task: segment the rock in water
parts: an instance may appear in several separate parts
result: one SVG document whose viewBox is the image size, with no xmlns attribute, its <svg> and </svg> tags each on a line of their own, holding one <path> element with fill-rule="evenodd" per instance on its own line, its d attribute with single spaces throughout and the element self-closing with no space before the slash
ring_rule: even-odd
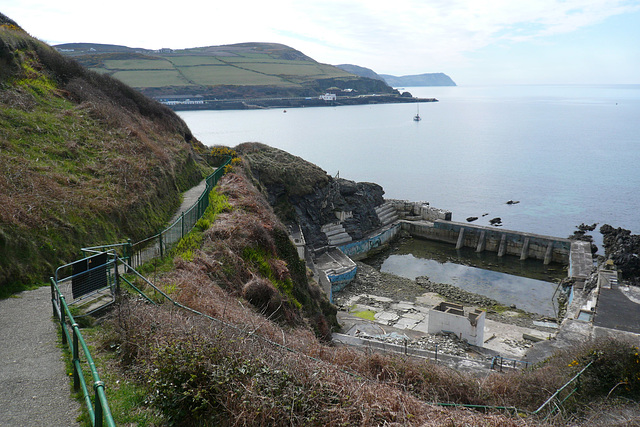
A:
<svg viewBox="0 0 640 427">
<path fill-rule="evenodd" d="M 502 221 L 500 217 L 498 217 L 491 219 L 489 222 L 491 225 L 498 226 L 502 225 Z"/>
</svg>

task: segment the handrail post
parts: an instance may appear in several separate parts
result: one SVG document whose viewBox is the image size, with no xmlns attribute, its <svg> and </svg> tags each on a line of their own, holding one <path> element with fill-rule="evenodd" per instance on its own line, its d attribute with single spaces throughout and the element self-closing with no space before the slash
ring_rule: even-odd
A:
<svg viewBox="0 0 640 427">
<path fill-rule="evenodd" d="M 159 237 L 159 242 L 160 256 L 162 259 L 163 255 L 163 246 L 162 231 L 160 231 L 158 235 Z"/>
<path fill-rule="evenodd" d="M 53 315 L 57 318 L 57 314 L 55 302 L 55 289 L 53 283 L 53 277 L 50 278 L 50 282 L 51 298 Z"/>
<path fill-rule="evenodd" d="M 72 360 L 73 368 L 73 383 L 74 391 L 78 392 L 80 385 L 79 373 L 78 371 L 76 361 L 80 362 L 79 361 L 79 342 L 78 338 L 77 329 L 79 325 L 75 322 L 72 326 L 73 334 Z"/>
<path fill-rule="evenodd" d="M 64 297 L 60 295 L 58 298 L 59 298 L 60 313 L 60 321 L 62 336 L 62 343 L 67 345 L 67 341 L 66 334 L 64 331 L 66 319 L 66 315 L 64 307 L 64 305 L 62 302 L 64 299 Z"/>
<path fill-rule="evenodd" d="M 99 389 L 105 385 L 102 381 L 96 381 L 93 386 L 95 393 L 95 427 L 102 427 L 103 423 L 103 411 L 102 404 L 99 393 Z"/>
<path fill-rule="evenodd" d="M 125 259 L 127 263 L 127 264 L 132 265 L 133 259 L 133 247 L 132 242 L 130 238 L 127 239 L 127 244 L 125 247 Z"/>
<path fill-rule="evenodd" d="M 184 210 L 181 214 L 181 238 L 184 238 L 185 232 L 184 215 Z"/>
<path fill-rule="evenodd" d="M 116 253 L 114 260 L 115 270 L 115 291 L 116 295 L 120 295 L 120 277 L 119 268 L 118 264 L 119 258 Z"/>
</svg>

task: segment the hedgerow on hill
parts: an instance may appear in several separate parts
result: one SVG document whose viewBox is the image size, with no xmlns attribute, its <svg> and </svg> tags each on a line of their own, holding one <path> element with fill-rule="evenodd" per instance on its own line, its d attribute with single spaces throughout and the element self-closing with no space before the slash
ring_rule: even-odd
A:
<svg viewBox="0 0 640 427">
<path fill-rule="evenodd" d="M 1 14 L 0 26 L 0 295 L 7 295 L 50 277 L 57 266 L 73 261 L 80 255 L 79 248 L 90 245 L 145 238 L 162 228 L 179 203 L 180 192 L 198 183 L 206 170 L 199 159 L 204 148 L 193 136 L 183 121 L 170 110 L 114 79 L 85 70 L 73 60 L 61 56 L 51 47 L 31 37 L 12 21 Z"/>
</svg>

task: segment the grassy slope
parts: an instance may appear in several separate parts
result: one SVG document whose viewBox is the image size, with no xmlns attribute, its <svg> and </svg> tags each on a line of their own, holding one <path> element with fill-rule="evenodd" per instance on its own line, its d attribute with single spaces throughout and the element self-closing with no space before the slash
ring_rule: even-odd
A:
<svg viewBox="0 0 640 427">
<path fill-rule="evenodd" d="M 297 51 L 282 45 L 261 43 L 243 44 L 179 50 L 168 53 L 161 53 L 149 51 L 113 52 L 89 52 L 88 48 L 69 44 L 69 47 L 79 47 L 73 52 L 65 53 L 75 57 L 87 67 L 113 76 L 132 86 L 145 90 L 157 90 L 161 88 L 172 87 L 176 89 L 205 92 L 213 86 L 233 86 L 240 87 L 251 86 L 262 87 L 266 86 L 283 90 L 302 90 L 317 85 L 320 80 L 328 79 L 326 87 L 334 85 L 336 81 L 351 82 L 353 84 L 361 78 L 333 66 L 319 63 Z"/>
<path fill-rule="evenodd" d="M 6 295 L 50 276 L 57 266 L 76 259 L 82 246 L 120 241 L 128 237 L 135 239 L 153 234 L 165 223 L 179 203 L 179 192 L 198 182 L 204 173 L 195 160 L 194 149 L 203 149 L 180 119 L 168 109 L 150 100 L 114 79 L 88 72 L 73 61 L 63 57 L 50 47 L 32 38 L 4 16 L 0 15 L 0 294 Z"/>
</svg>

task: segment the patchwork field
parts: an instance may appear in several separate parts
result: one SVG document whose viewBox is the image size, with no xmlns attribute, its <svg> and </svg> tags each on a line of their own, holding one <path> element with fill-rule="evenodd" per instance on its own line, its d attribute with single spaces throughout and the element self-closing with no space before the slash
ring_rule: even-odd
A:
<svg viewBox="0 0 640 427">
<path fill-rule="evenodd" d="M 163 93 L 176 95 L 181 93 L 207 95 L 224 98 L 227 93 L 234 97 L 249 90 L 252 96 L 258 96 L 259 92 L 270 89 L 270 93 L 278 93 L 284 96 L 302 94 L 306 96 L 324 92 L 328 87 L 352 88 L 357 87 L 360 93 L 387 93 L 392 89 L 378 82 L 371 82 L 334 66 L 320 63 L 298 51 L 284 45 L 263 43 L 245 43 L 233 45 L 204 47 L 180 50 L 164 49 L 157 51 L 119 46 L 88 44 L 69 44 L 57 46 L 60 52 L 72 57 L 88 68 L 103 74 L 108 74 L 150 95 L 156 96 Z"/>
</svg>

